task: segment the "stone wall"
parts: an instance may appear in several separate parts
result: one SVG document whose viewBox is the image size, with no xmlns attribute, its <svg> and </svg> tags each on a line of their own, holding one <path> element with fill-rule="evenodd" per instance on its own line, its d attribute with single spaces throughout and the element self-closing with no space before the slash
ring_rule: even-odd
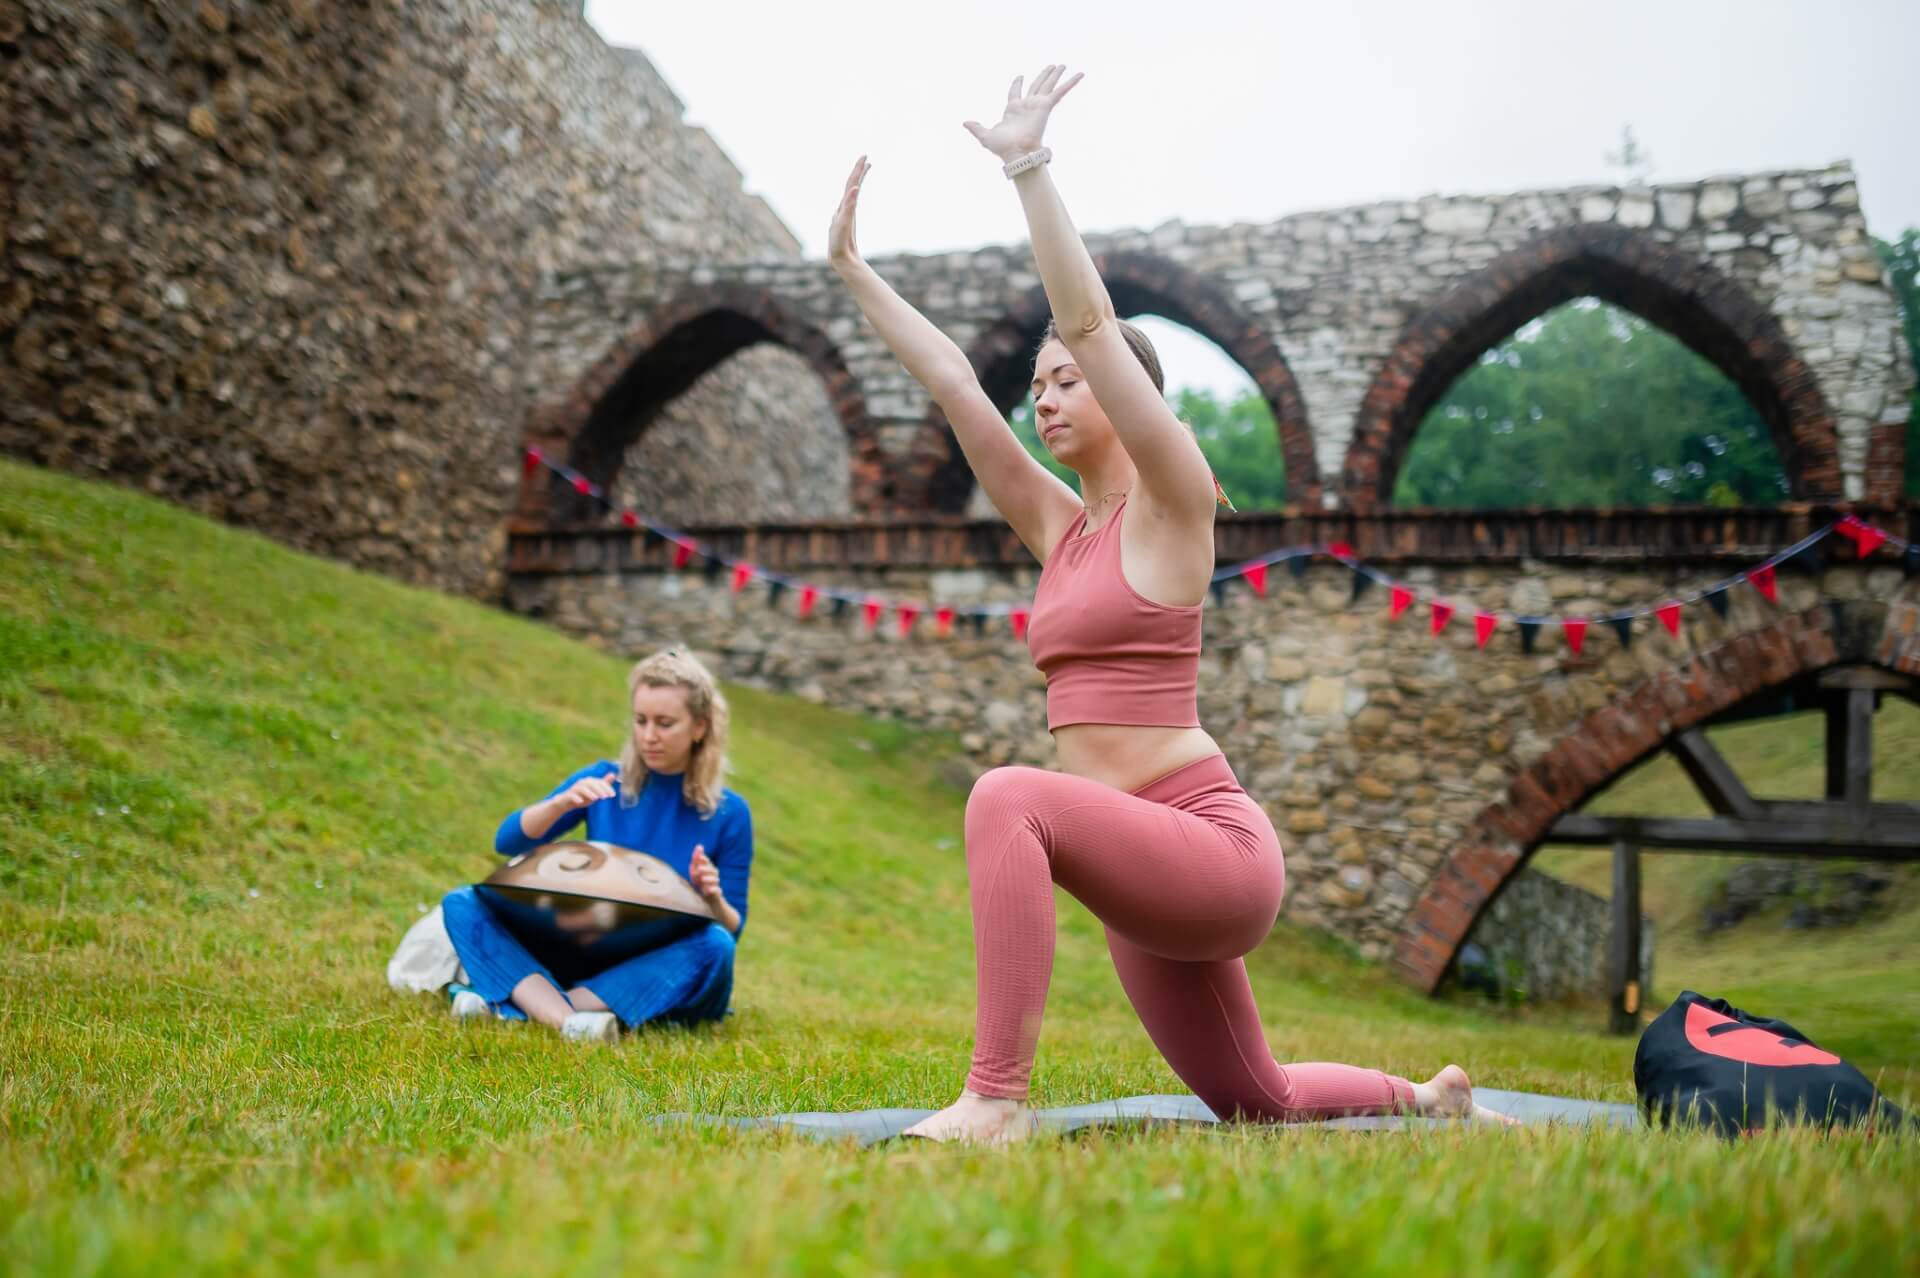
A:
<svg viewBox="0 0 1920 1278">
<path fill-rule="evenodd" d="M 1531 771 L 1559 757 L 1570 736 L 1587 738 L 1616 774 L 1662 740 L 1661 724 L 1682 719 L 1685 704 L 1620 720 L 1618 708 L 1698 660 L 1710 671 L 1685 675 L 1702 705 L 1732 699 L 1798 672 L 1783 665 L 1822 637 L 1830 602 L 1858 601 L 1889 637 L 1878 659 L 1920 668 L 1920 578 L 1906 580 L 1898 567 L 1830 566 L 1819 579 L 1783 573 L 1777 608 L 1746 586 L 1734 591 L 1725 621 L 1703 606 L 1688 608 L 1678 640 L 1642 617 L 1630 648 L 1598 626 L 1578 658 L 1552 630 L 1526 655 L 1510 627 L 1476 649 L 1470 609 L 1578 616 L 1655 603 L 1725 575 L 1725 569 L 1529 566 L 1395 569 L 1397 575 L 1458 603 L 1462 611 L 1437 641 L 1417 612 L 1391 622 L 1379 589 L 1352 603 L 1346 570 L 1316 566 L 1297 582 L 1283 570 L 1270 574 L 1266 599 L 1237 584 L 1223 606 L 1209 607 L 1200 679 L 1202 723 L 1221 741 L 1238 776 L 1274 819 L 1288 851 L 1288 916 L 1344 934 L 1375 960 L 1392 953 L 1417 899 L 1434 892 L 1437 873 L 1463 855 L 1478 856 L 1490 813 L 1519 792 L 1530 802 L 1541 790 Z M 736 595 L 692 572 L 514 576 L 507 605 L 628 654 L 680 642 L 708 654 L 726 677 L 952 733 L 976 770 L 1007 762 L 1051 765 L 1042 679 L 1000 619 L 980 637 L 965 627 L 943 640 L 925 619 L 903 640 L 890 617 L 870 636 L 857 618 L 796 620 L 791 593 L 775 608 L 759 588 Z M 1033 571 L 869 572 L 819 576 L 819 582 L 892 599 L 1013 604 L 1032 598 Z M 1446 886 L 1435 928 L 1458 927 L 1438 961 L 1443 965 L 1485 899 Z M 1607 778 L 1580 773 L 1573 782 L 1551 777 L 1549 804 L 1569 809 Z"/>
<path fill-rule="evenodd" d="M 467 591 L 496 592 L 502 521 L 515 493 L 519 444 L 532 405 L 552 388 L 528 378 L 541 275 L 592 262 L 796 257 L 798 245 L 705 132 L 682 123 L 682 105 L 641 54 L 608 48 L 569 0 L 0 0 L 0 344 L 0 449 L 50 465 L 119 479 L 300 546 L 409 579 Z M 720 369 L 662 421 L 635 490 L 651 506 L 667 496 L 748 518 L 844 510 L 845 443 L 814 379 L 783 354 L 750 351 Z"/>
<path fill-rule="evenodd" d="M 1611 904 L 1605 897 L 1528 868 L 1513 876 L 1476 922 L 1466 941 L 1481 952 L 1475 956 L 1490 972 L 1503 996 L 1538 1002 L 1605 997 L 1610 993 L 1607 967 L 1611 927 Z M 1654 988 L 1655 922 L 1643 916 L 1641 922 L 1640 984 L 1643 990 Z M 1466 949 L 1455 967 L 1469 967 Z"/>
<path fill-rule="evenodd" d="M 1441 196 L 1290 215 L 1268 223 L 1096 232 L 1086 237 L 1122 314 L 1159 313 L 1209 337 L 1245 368 L 1275 413 L 1291 501 L 1362 508 L 1384 502 L 1418 421 L 1472 359 L 1544 309 L 1579 296 L 1597 296 L 1636 311 L 1702 352 L 1743 388 L 1770 425 L 1796 496 L 1897 498 L 1912 378 L 1898 308 L 1867 235 L 1855 174 L 1844 162 L 1826 170 L 1733 175 L 1651 187 L 1582 187 L 1491 196 Z M 620 375 L 707 314 L 746 314 L 779 331 L 831 384 L 854 451 L 853 505 L 864 513 L 966 511 L 974 487 L 942 418 L 873 332 L 824 262 L 709 262 L 562 269 L 543 282 L 543 313 L 528 358 L 551 394 L 540 428 L 601 480 L 616 473 L 619 452 L 595 444 L 594 409 Z M 1010 408 L 1024 391 L 1047 307 L 1026 246 L 994 246 L 967 252 L 876 259 L 875 268 L 968 351 L 991 398 Z"/>
</svg>

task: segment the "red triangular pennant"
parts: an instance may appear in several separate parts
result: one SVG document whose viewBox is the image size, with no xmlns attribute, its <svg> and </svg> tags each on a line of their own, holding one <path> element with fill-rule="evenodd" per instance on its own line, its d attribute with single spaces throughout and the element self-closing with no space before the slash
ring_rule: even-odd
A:
<svg viewBox="0 0 1920 1278">
<path fill-rule="evenodd" d="M 1671 602 L 1658 607 L 1655 611 L 1658 618 L 1662 624 L 1672 636 L 1677 637 L 1680 629 L 1681 604 Z"/>
<path fill-rule="evenodd" d="M 1567 619 L 1561 622 L 1570 651 L 1576 656 L 1581 653 L 1589 623 L 1586 619 Z"/>
<path fill-rule="evenodd" d="M 1267 564 L 1251 564 L 1244 569 L 1242 575 L 1249 583 L 1257 595 L 1264 596 L 1267 571 Z"/>
<path fill-rule="evenodd" d="M 1413 591 L 1404 586 L 1396 583 L 1391 586 L 1390 597 L 1390 617 L 1397 620 L 1411 605 L 1414 599 Z"/>
<path fill-rule="evenodd" d="M 1750 571 L 1746 576 L 1746 580 L 1756 588 L 1769 602 L 1778 604 L 1778 590 L 1775 566 L 1770 563 Z"/>
<path fill-rule="evenodd" d="M 1328 547 L 1328 552 L 1332 557 L 1344 561 L 1350 561 L 1353 557 L 1353 548 L 1349 543 L 1337 542 Z"/>
<path fill-rule="evenodd" d="M 1009 614 L 1009 620 L 1012 632 L 1016 638 L 1024 638 L 1026 634 L 1030 615 L 1028 611 L 1023 609 L 1013 609 Z"/>
<path fill-rule="evenodd" d="M 1443 631 L 1453 615 L 1455 610 L 1453 605 L 1435 599 L 1430 606 L 1430 633 L 1436 637 Z"/>
<path fill-rule="evenodd" d="M 621 521 L 624 526 L 629 529 L 633 529 L 639 527 L 639 519 L 636 513 L 631 510 L 624 510 L 621 515 Z"/>
<path fill-rule="evenodd" d="M 1857 520 L 1852 534 L 1860 557 L 1865 558 L 1887 540 L 1887 535 L 1876 527 Z"/>
<path fill-rule="evenodd" d="M 523 474 L 529 476 L 535 472 L 544 460 L 543 455 L 539 449 L 534 447 L 527 447 L 523 455 Z"/>
<path fill-rule="evenodd" d="M 576 475 L 571 484 L 577 492 L 583 495 L 590 495 L 594 489 L 590 480 L 585 475 Z"/>
<path fill-rule="evenodd" d="M 903 637 L 907 636 L 911 631 L 922 610 L 919 606 L 901 605 L 897 610 L 899 634 Z"/>
<path fill-rule="evenodd" d="M 672 562 L 675 569 L 680 569 L 685 567 L 691 559 L 694 553 L 694 547 L 688 542 L 676 540 Z"/>
<path fill-rule="evenodd" d="M 863 604 L 863 618 L 865 627 L 870 631 L 875 628 L 885 608 L 885 604 L 878 600 L 868 599 Z"/>
<path fill-rule="evenodd" d="M 1476 640 L 1476 646 L 1484 648 L 1497 627 L 1498 621 L 1495 615 L 1479 611 L 1474 617 Z"/>
<path fill-rule="evenodd" d="M 799 593 L 798 616 L 802 619 L 808 618 L 814 609 L 820 597 L 820 592 L 818 588 L 812 585 L 804 585 Z"/>
<path fill-rule="evenodd" d="M 752 565 L 743 561 L 735 564 L 732 571 L 730 588 L 733 593 L 739 593 L 752 579 L 755 573 Z"/>
<path fill-rule="evenodd" d="M 945 637 L 949 635 L 955 615 L 955 610 L 951 607 L 941 607 L 935 611 L 936 632 L 939 637 Z"/>
</svg>

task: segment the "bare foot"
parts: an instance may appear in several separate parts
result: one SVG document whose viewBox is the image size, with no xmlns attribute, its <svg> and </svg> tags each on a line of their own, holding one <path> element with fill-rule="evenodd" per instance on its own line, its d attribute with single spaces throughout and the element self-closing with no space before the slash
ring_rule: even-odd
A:
<svg viewBox="0 0 1920 1278">
<path fill-rule="evenodd" d="M 1027 1138 L 1037 1130 L 1037 1119 L 1026 1101 L 983 1096 L 964 1089 L 961 1097 L 949 1106 L 930 1115 L 906 1130 L 904 1135 L 942 1141 L 1003 1145 Z"/>
<path fill-rule="evenodd" d="M 1518 1120 L 1473 1103 L 1470 1079 L 1459 1065 L 1448 1065 L 1427 1082 L 1414 1085 L 1416 1113 L 1425 1116 L 1512 1127 L 1520 1125 Z"/>
</svg>

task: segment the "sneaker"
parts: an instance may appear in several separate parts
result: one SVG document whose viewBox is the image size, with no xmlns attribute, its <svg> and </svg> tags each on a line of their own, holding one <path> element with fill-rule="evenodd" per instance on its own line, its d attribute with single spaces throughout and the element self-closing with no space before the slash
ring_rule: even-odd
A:
<svg viewBox="0 0 1920 1278">
<path fill-rule="evenodd" d="M 490 1016 L 492 1011 L 489 1005 L 476 991 L 464 986 L 453 986 L 452 990 L 451 1013 L 456 1020 L 476 1019 Z"/>
<path fill-rule="evenodd" d="M 614 1013 L 607 1011 L 582 1011 L 573 1013 L 567 1017 L 560 1028 L 562 1038 L 573 1041 L 584 1041 L 611 1044 L 618 1041 L 619 1023 Z"/>
</svg>

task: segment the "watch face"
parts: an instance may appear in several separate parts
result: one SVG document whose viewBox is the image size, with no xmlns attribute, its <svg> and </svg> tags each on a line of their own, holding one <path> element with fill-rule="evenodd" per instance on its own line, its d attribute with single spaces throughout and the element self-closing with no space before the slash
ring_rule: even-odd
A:
<svg viewBox="0 0 1920 1278">
<path fill-rule="evenodd" d="M 651 949 L 714 920 L 713 911 L 687 880 L 662 861 L 645 853 L 602 842 L 570 841 L 551 844 L 512 858 L 476 887 L 512 933 L 530 944 L 583 950 L 610 960 Z"/>
</svg>

